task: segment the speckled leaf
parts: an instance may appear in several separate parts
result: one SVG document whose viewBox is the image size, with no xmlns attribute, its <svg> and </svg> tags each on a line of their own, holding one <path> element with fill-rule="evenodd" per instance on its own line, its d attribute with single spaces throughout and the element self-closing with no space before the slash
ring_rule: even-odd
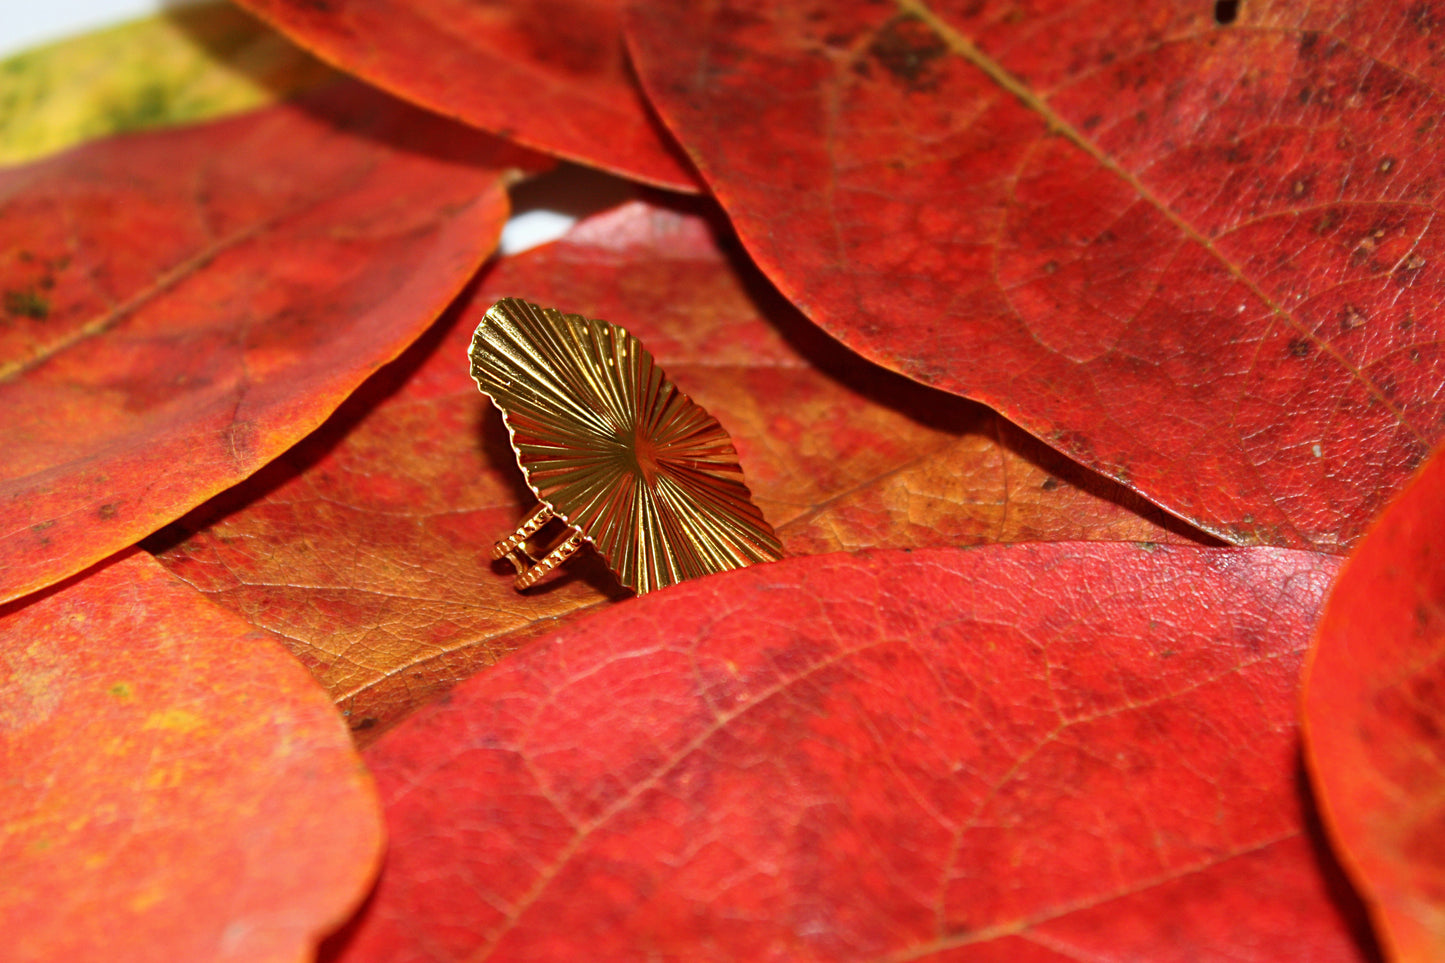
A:
<svg viewBox="0 0 1445 963">
<path fill-rule="evenodd" d="M 1382 516 L 1344 567 L 1318 627 L 1306 688 L 1305 715 L 1309 761 L 1330 831 L 1370 908 L 1393 960 L 1426 962 L 1445 958 L 1445 754 L 1445 522 L 1445 458 L 1437 455 Z"/>
<path fill-rule="evenodd" d="M 24 601 L 0 607 L 0 889 L 0 930 L 9 963 L 153 961 L 297 963 L 363 899 L 382 854 L 382 826 L 373 788 L 332 705 L 310 677 L 274 640 L 180 584 L 144 553 L 137 552 Z"/>
<path fill-rule="evenodd" d="M 413 341 L 440 313 L 491 250 L 508 213 L 504 185 L 522 152 L 347 81 L 302 100 L 211 124 L 98 142 L 36 164 L 0 171 L 0 494 L 0 600 L 14 598 L 56 581 L 138 540 L 256 470 L 322 422 L 357 384 Z"/>
<path fill-rule="evenodd" d="M 1232 24 L 1215 23 L 1213 2 L 1088 0 L 1065 4 L 906 0 L 778 3 L 755 0 L 636 0 L 629 38 L 642 82 L 765 272 L 817 323 L 864 355 L 923 382 L 985 402 L 1050 445 L 1225 539 L 1345 551 L 1445 432 L 1445 300 L 1444 133 L 1440 42 L 1445 6 L 1416 0 L 1243 0 Z"/>
<path fill-rule="evenodd" d="M 375 895 L 328 959 L 337 963 L 520 960 L 854 961 L 1271 960 L 1365 960 L 1309 835 L 1299 784 L 1295 720 L 1298 668 L 1336 559 L 1291 551 L 1058 543 L 795 558 L 692 581 L 618 605 L 518 652 L 385 736 L 367 751 L 394 840 Z"/>
<path fill-rule="evenodd" d="M 696 191 L 695 175 L 646 106 L 626 59 L 621 34 L 621 0 L 350 0 L 241 0 L 242 4 L 327 61 L 416 104 L 557 156 L 674 190 Z"/>
<path fill-rule="evenodd" d="M 173 10 L 17 54 L 0 61 L 0 163 L 20 163 L 104 135 L 199 120 L 250 109 L 335 79 L 335 73 L 256 19 L 228 3 L 206 3 Z"/>
<path fill-rule="evenodd" d="M 493 299 L 510 294 L 623 324 L 640 338 L 675 382 L 729 429 L 755 499 L 791 554 L 867 546 L 919 546 L 1027 539 L 1176 539 L 1188 534 L 1125 493 L 1061 459 L 977 406 L 866 365 L 817 332 L 763 283 L 744 261 L 719 251 L 703 218 L 638 202 L 585 222 L 563 241 L 497 265 L 417 351 L 358 394 L 332 423 L 249 483 L 167 534 L 160 560 L 211 597 L 284 636 L 347 710 L 354 726 L 374 732 L 424 700 L 564 618 L 607 600 L 612 579 L 595 558 L 570 565 L 572 577 L 518 596 L 504 571 L 486 562 L 493 541 L 509 533 L 534 503 L 514 460 L 501 419 L 471 381 L 466 353 L 472 329 Z"/>
</svg>

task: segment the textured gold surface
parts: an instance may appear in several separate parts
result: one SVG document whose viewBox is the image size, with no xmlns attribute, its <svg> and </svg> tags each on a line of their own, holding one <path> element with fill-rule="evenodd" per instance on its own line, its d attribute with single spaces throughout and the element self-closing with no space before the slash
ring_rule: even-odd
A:
<svg viewBox="0 0 1445 963">
<path fill-rule="evenodd" d="M 472 376 L 503 414 L 519 464 L 538 499 L 597 548 L 624 585 L 642 594 L 689 578 L 782 557 L 778 539 L 750 498 L 731 440 L 715 419 L 679 391 L 666 377 L 640 342 L 621 327 L 509 298 L 495 303 L 476 330 L 469 353 Z"/>
<path fill-rule="evenodd" d="M 491 557 L 494 561 L 512 556 L 518 548 L 524 547 L 526 540 L 534 535 L 554 516 L 551 508 L 545 504 L 539 504 L 523 521 L 515 532 L 495 544 Z"/>
</svg>

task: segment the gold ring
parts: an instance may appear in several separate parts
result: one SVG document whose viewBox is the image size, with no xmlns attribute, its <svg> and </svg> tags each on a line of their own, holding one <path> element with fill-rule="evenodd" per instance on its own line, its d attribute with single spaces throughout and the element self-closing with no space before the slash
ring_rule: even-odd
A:
<svg viewBox="0 0 1445 963">
<path fill-rule="evenodd" d="M 716 419 L 680 391 L 666 376 L 640 341 L 620 326 L 505 297 L 490 308 L 475 331 L 469 350 L 472 377 L 502 414 L 519 468 L 539 502 L 514 533 L 496 543 L 492 558 L 512 561 L 518 591 L 531 586 L 589 543 L 602 556 L 622 584 L 640 594 L 690 578 L 782 557 L 781 544 L 750 496 L 730 438 Z M 543 539 L 549 526 L 561 532 Z"/>
</svg>

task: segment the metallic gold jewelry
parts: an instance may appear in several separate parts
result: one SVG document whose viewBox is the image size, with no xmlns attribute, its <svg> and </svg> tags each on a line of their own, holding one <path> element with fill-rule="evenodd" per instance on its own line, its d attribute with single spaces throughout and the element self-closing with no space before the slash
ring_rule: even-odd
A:
<svg viewBox="0 0 1445 963">
<path fill-rule="evenodd" d="M 477 328 L 469 350 L 472 377 L 502 413 L 520 469 L 540 503 L 514 533 L 495 544 L 493 559 L 508 558 L 517 570 L 516 589 L 529 588 L 586 543 L 592 543 L 622 583 L 640 594 L 697 576 L 782 558 L 780 542 L 752 500 L 730 439 L 718 422 L 671 383 L 636 337 L 618 326 L 507 297 L 492 305 Z M 564 531 L 534 550 L 532 544 L 553 521 Z"/>
</svg>

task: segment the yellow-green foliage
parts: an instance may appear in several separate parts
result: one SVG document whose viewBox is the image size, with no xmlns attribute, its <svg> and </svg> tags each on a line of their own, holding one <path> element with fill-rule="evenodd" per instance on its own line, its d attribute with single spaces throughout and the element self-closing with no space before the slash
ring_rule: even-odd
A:
<svg viewBox="0 0 1445 963">
<path fill-rule="evenodd" d="M 0 62 L 0 164 L 33 159 L 89 139 L 115 133 L 198 120 L 249 109 L 327 81 L 336 74 L 250 15 L 224 2 L 178 9 L 17 54 Z"/>
</svg>

